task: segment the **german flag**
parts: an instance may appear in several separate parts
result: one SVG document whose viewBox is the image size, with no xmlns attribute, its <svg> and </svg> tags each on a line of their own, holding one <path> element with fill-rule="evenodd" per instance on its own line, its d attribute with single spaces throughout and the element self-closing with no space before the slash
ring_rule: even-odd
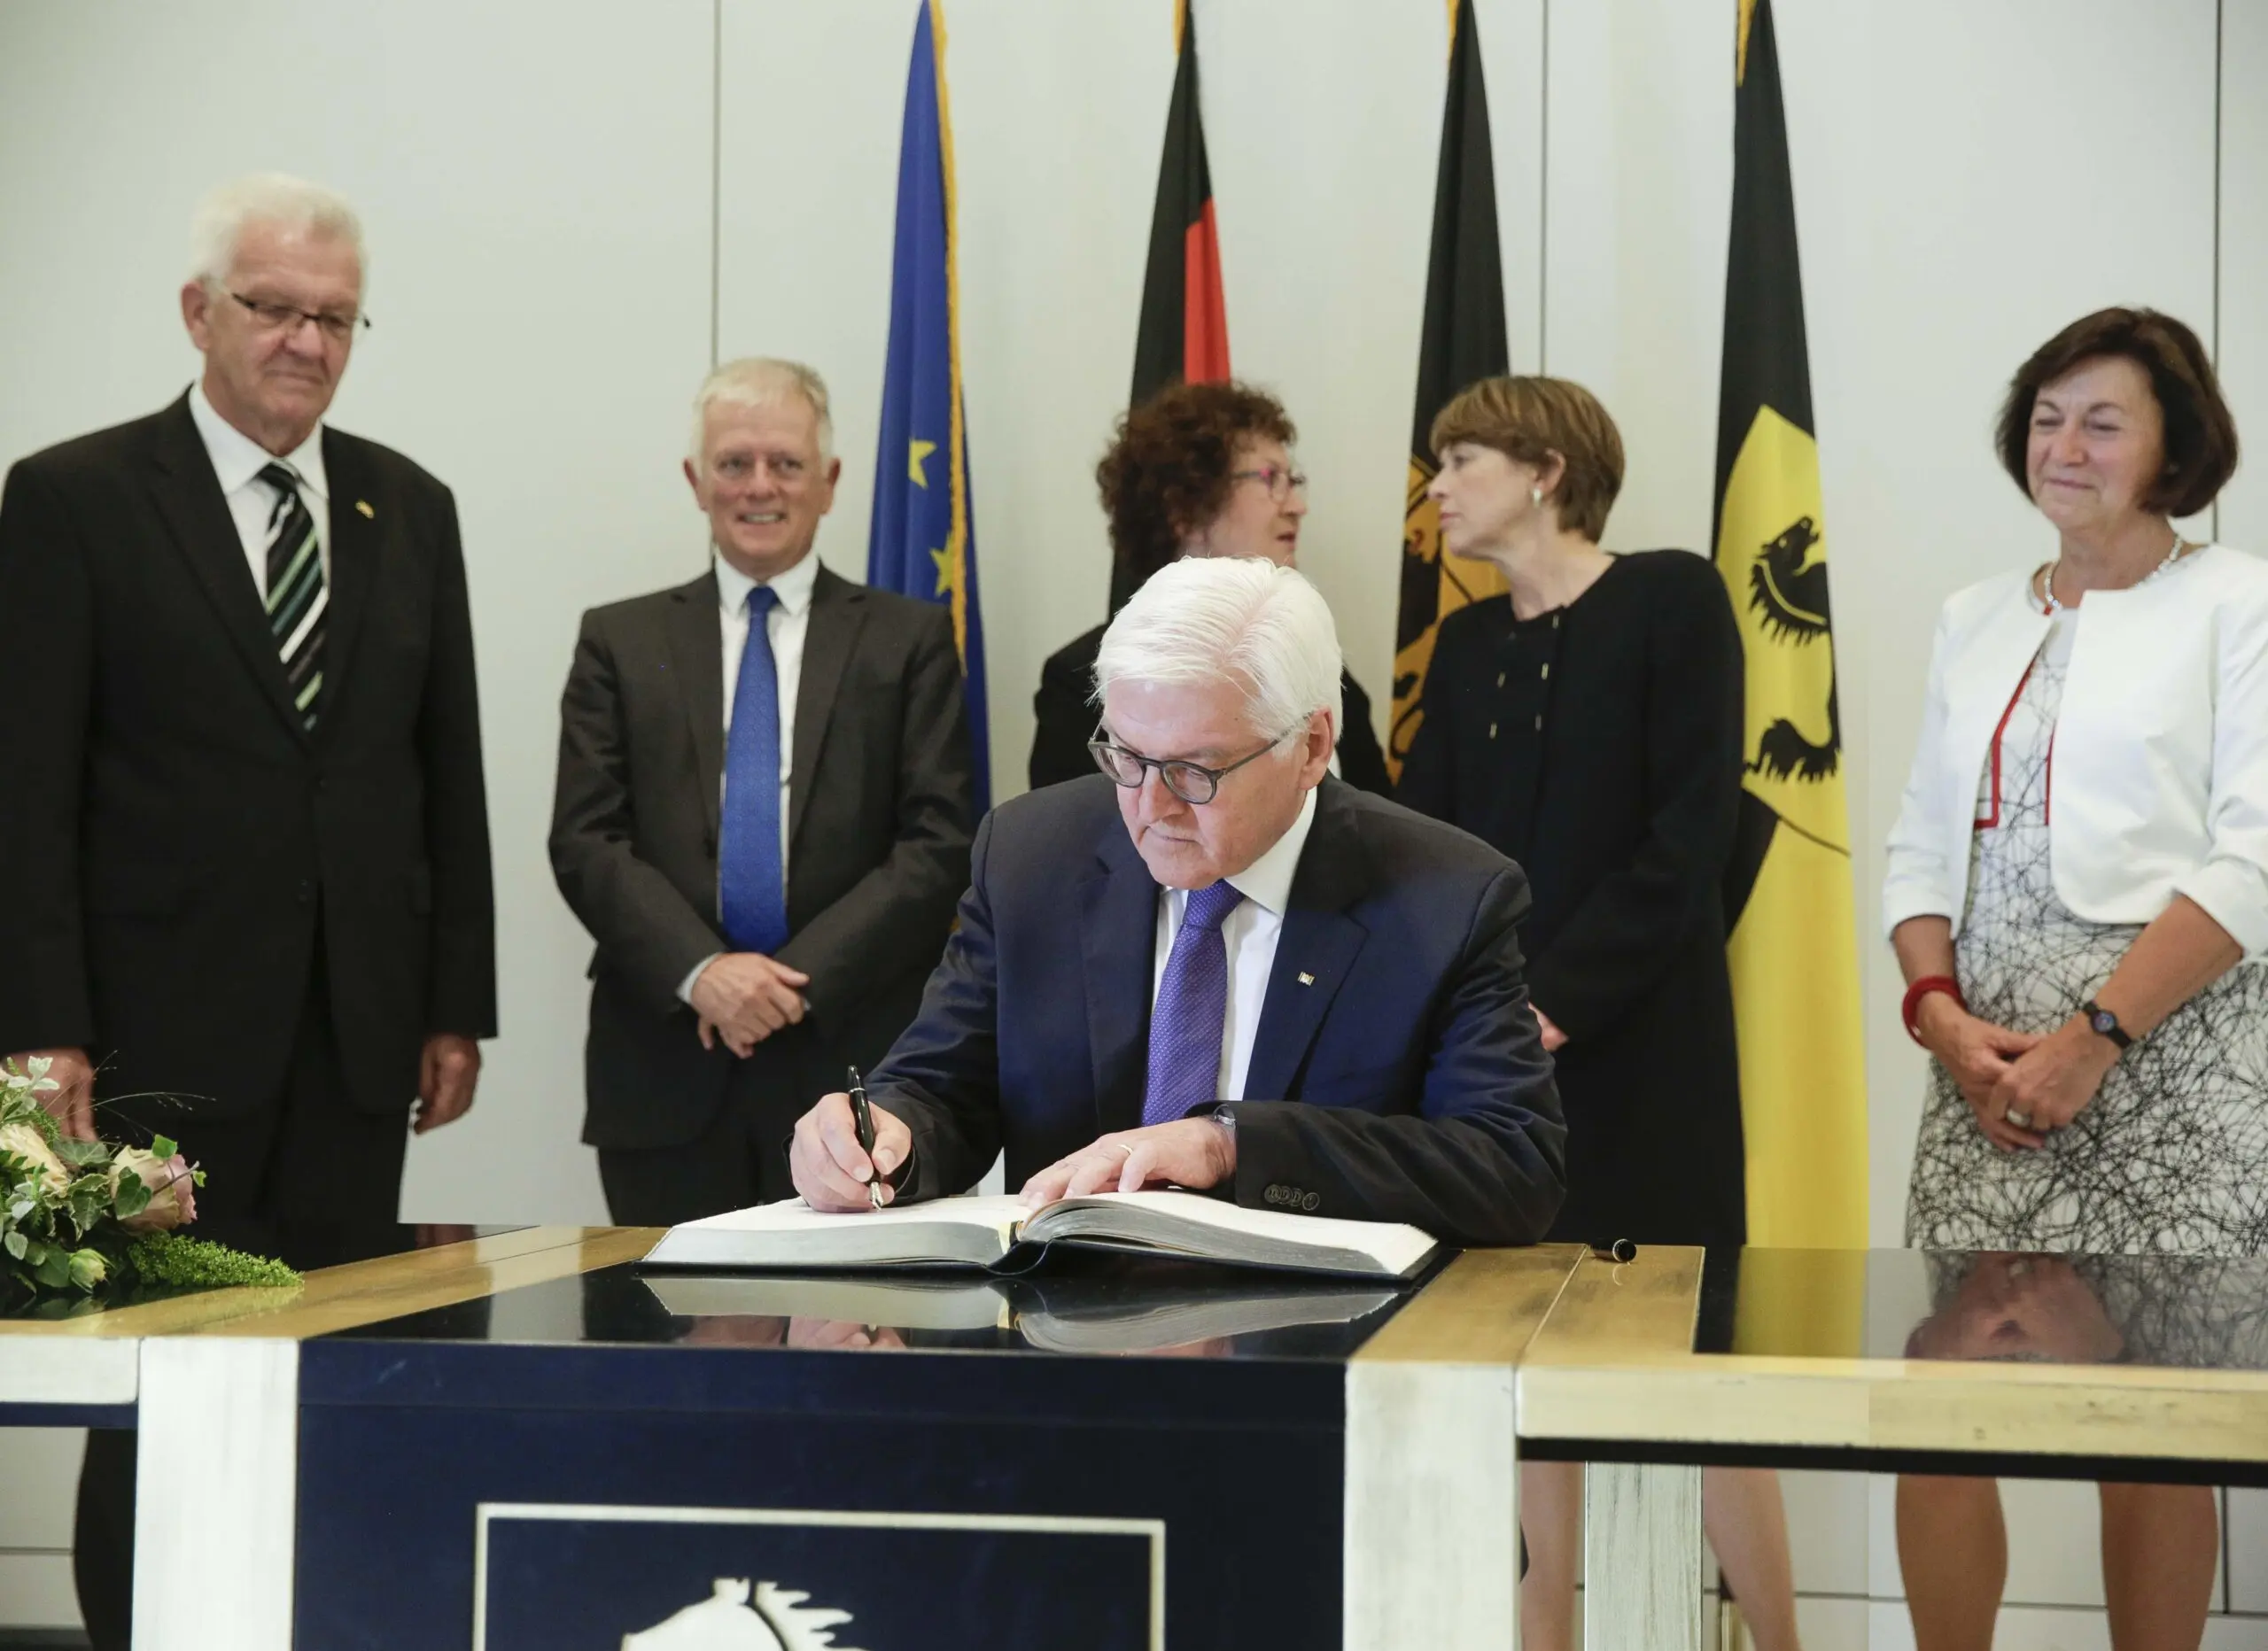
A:
<svg viewBox="0 0 2268 1651">
<path fill-rule="evenodd" d="M 1421 721 L 1419 702 L 1440 621 L 1459 607 L 1504 589 L 1501 575 L 1488 563 L 1446 558 L 1441 552 L 1438 509 L 1425 492 L 1438 470 L 1428 438 L 1433 418 L 1454 394 L 1472 383 L 1510 370 L 1487 105 L 1475 18 L 1469 0 L 1452 0 L 1447 88 L 1406 489 L 1391 728 L 1385 756 L 1396 779 Z"/>
<path fill-rule="evenodd" d="M 1199 383 L 1227 379 L 1231 370 L 1215 204 L 1201 121 L 1194 21 L 1185 0 L 1177 0 L 1177 69 L 1169 106 L 1151 234 L 1130 404 L 1137 405 L 1176 382 Z"/>
<path fill-rule="evenodd" d="M 1863 1247 L 1868 1242 L 1867 1120 L 1852 883 L 1829 593 L 1828 554 L 1811 398 L 1791 179 L 1770 0 L 1738 0 L 1734 173 L 1716 472 L 1716 562 L 1740 622 L 1746 659 L 1747 758 L 1738 844 L 1726 894 L 1746 1141 L 1749 1243 L 1778 1247 Z"/>
</svg>

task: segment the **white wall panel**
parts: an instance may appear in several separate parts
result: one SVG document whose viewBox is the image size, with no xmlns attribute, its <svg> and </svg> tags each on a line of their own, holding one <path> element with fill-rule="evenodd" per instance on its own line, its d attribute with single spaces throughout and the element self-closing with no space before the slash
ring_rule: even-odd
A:
<svg viewBox="0 0 2268 1651">
<path fill-rule="evenodd" d="M 2268 84 L 2268 6 L 2253 0 L 2225 0 L 2221 8 L 2219 325 L 2218 369 L 2250 456 L 2220 500 L 2218 534 L 2225 540 L 2256 554 L 2268 554 L 2268 102 L 2259 94 Z"/>
</svg>

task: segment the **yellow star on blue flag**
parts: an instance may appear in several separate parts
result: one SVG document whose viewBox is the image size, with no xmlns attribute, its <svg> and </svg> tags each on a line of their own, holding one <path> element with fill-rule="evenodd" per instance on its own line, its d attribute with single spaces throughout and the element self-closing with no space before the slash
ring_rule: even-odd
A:
<svg viewBox="0 0 2268 1651">
<path fill-rule="evenodd" d="M 989 806 L 989 759 L 983 644 L 958 344 L 950 136 L 942 65 L 944 36 L 935 0 L 924 0 L 918 10 L 902 132 L 890 321 L 867 570 L 868 585 L 949 607 L 964 673 L 964 694 L 974 753 L 978 807 Z M 926 465 L 942 459 L 944 474 L 933 478 Z M 888 455 L 905 453 L 903 469 Z"/>
</svg>

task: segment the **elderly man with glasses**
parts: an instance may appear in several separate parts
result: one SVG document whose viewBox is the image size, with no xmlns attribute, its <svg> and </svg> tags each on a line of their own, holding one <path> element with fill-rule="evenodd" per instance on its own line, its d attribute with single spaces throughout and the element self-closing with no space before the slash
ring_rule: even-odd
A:
<svg viewBox="0 0 2268 1651">
<path fill-rule="evenodd" d="M 392 1247 L 408 1135 L 451 1122 L 471 1105 L 484 1039 L 497 1031 L 492 880 L 470 618 L 456 514 L 450 490 L 408 458 L 323 422 L 360 332 L 366 260 L 358 218 L 336 194 L 295 179 L 263 174 L 223 186 L 198 209 L 180 313 L 204 363 L 198 381 L 166 410 L 20 460 L 0 498 L 0 613 L 22 624 L 34 657 L 0 695 L 0 1054 L 46 1053 L 63 1085 L 53 1104 L 66 1133 L 128 1137 L 170 1136 L 207 1171 L 197 1229 L 309 1267 Z M 86 1624 L 97 1647 L 125 1645 L 134 1436 L 97 1430 L 89 1446 L 76 1554 Z"/>
<path fill-rule="evenodd" d="M 1516 928 L 1530 901 L 1520 869 L 1474 839 L 1328 777 L 1340 704 L 1340 653 L 1328 608 L 1301 574 L 1256 558 L 1181 560 L 1156 572 L 1107 629 L 1094 669 L 1102 717 L 1091 748 L 1101 774 L 1006 802 L 980 827 L 959 925 L 913 1023 L 866 1082 L 877 1133 L 872 1156 L 860 1149 L 847 1097 L 827 1094 L 798 1122 L 790 1158 L 796 1190 L 822 1210 L 862 1211 L 878 1176 L 893 1199 L 919 1199 L 967 1190 L 1003 1150 L 1009 1180 L 1030 1198 L 1169 1186 L 1213 1190 L 1250 1207 L 1413 1223 L 1454 1243 L 1506 1245 L 1538 1239 L 1563 1199 L 1565 1131 L 1550 1069 L 1524 986 Z"/>
</svg>

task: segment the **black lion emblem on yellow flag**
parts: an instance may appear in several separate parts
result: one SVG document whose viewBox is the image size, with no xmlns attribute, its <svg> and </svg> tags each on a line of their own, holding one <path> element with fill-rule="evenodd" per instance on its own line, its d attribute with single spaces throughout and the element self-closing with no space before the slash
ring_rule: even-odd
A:
<svg viewBox="0 0 2268 1651">
<path fill-rule="evenodd" d="M 1809 558 L 1821 539 L 1814 518 L 1805 515 L 1758 551 L 1750 570 L 1751 608 L 1759 614 L 1764 632 L 1776 644 L 1801 647 L 1831 633 L 1827 562 Z M 1830 685 L 1828 705 L 1829 739 L 1823 745 L 1807 740 L 1789 718 L 1777 718 L 1763 732 L 1749 770 L 1778 779 L 1821 780 L 1836 773 L 1839 765 L 1839 691 Z"/>
</svg>

